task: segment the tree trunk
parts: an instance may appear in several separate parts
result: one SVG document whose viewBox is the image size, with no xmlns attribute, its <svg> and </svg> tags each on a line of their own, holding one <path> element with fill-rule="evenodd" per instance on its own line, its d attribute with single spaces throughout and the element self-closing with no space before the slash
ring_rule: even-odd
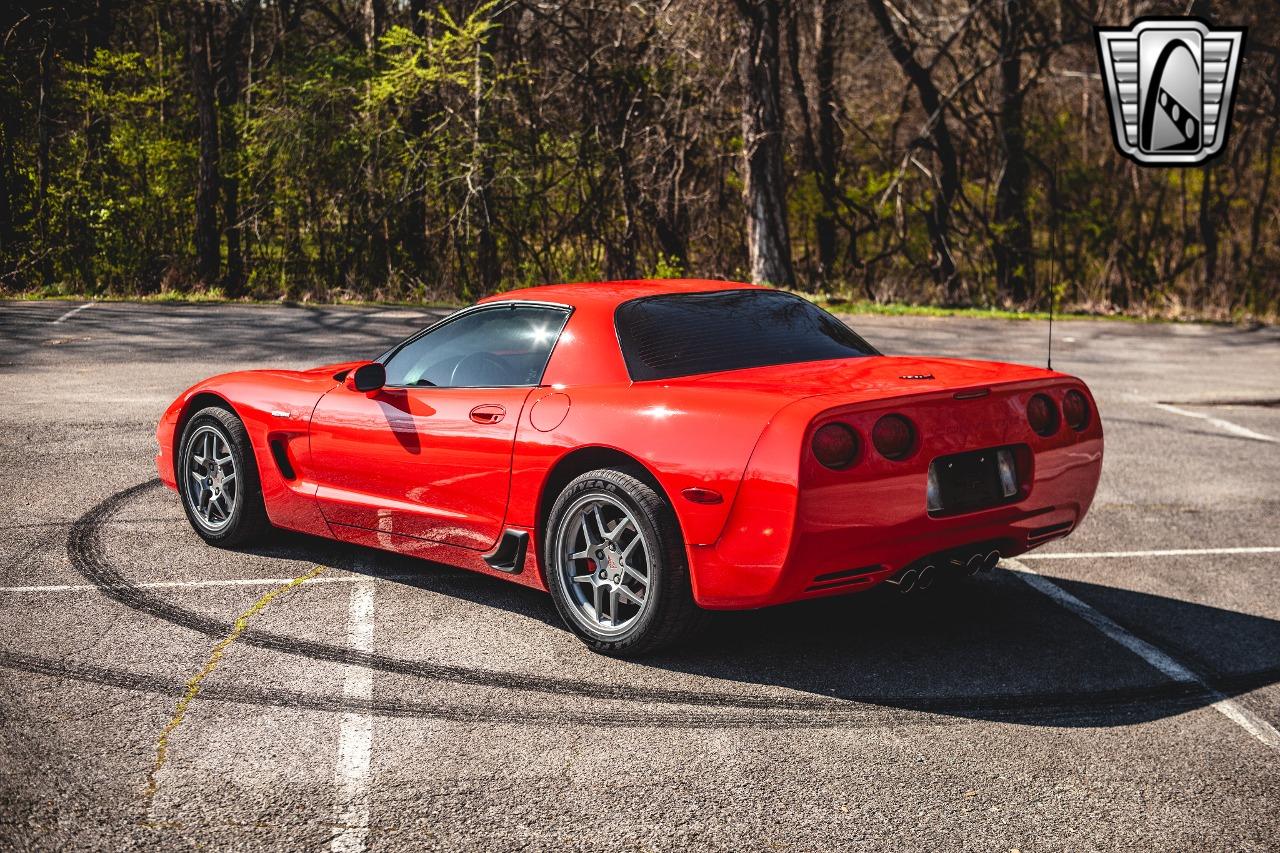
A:
<svg viewBox="0 0 1280 853">
<path fill-rule="evenodd" d="M 837 158 L 841 143 L 841 136 L 836 113 L 835 72 L 838 16 L 836 0 L 820 0 L 815 26 L 815 69 L 818 137 L 817 170 L 822 179 L 820 186 L 823 197 L 823 206 L 815 224 L 819 258 L 824 277 L 831 275 L 837 254 L 836 235 Z M 850 230 L 851 255 L 856 261 L 857 255 L 856 236 Z"/>
<path fill-rule="evenodd" d="M 1027 13 L 1023 0 L 1004 0 L 996 21 L 1000 50 L 998 124 L 1004 159 L 1004 168 L 997 186 L 995 212 L 996 233 L 993 247 L 999 292 L 1010 296 L 1015 304 L 1024 304 L 1034 283 L 1034 269 L 1031 228 L 1027 206 L 1030 177 L 1030 163 L 1027 155 L 1023 115 L 1024 93 L 1022 89 L 1021 52 Z"/>
<path fill-rule="evenodd" d="M 748 246 L 752 281 L 786 287 L 794 284 L 783 172 L 783 121 L 781 112 L 779 30 L 780 4 L 777 0 L 737 0 L 741 43 L 738 70 L 743 99 L 742 118 L 744 154 L 744 199 L 747 211 Z"/>
<path fill-rule="evenodd" d="M 219 99 L 219 121 L 221 137 L 221 163 L 223 170 L 221 177 L 223 224 L 226 246 L 226 268 L 223 281 L 225 294 L 233 299 L 242 295 L 246 281 L 243 251 L 243 227 L 239 205 L 240 138 L 237 111 L 244 99 L 243 77 L 247 63 L 246 50 L 247 36 L 257 10 L 257 0 L 250 0 L 234 10 L 223 41 L 217 76 L 217 88 Z"/>
<path fill-rule="evenodd" d="M 833 271 L 837 255 L 836 234 L 836 157 L 838 129 L 835 118 L 834 69 L 834 31 L 836 20 L 834 0 L 816 0 L 813 53 L 816 110 L 811 105 L 800 63 L 801 47 L 798 30 L 803 11 L 794 5 L 787 17 L 788 58 L 792 79 L 792 90 L 797 100 L 803 126 L 803 146 L 805 165 L 812 174 L 820 197 L 820 205 L 814 222 L 818 259 L 817 272 L 820 282 L 826 283 Z"/>
<path fill-rule="evenodd" d="M 475 224 L 478 232 L 477 265 L 481 290 L 487 294 L 496 290 L 499 279 L 497 252 L 492 219 L 492 185 L 494 178 L 492 155 L 492 134 L 488 119 L 484 113 L 485 82 L 489 61 L 488 52 L 495 29 L 490 29 L 475 49 L 473 72 L 473 172 L 478 182 L 476 193 Z"/>
<path fill-rule="evenodd" d="M 188 24 L 188 53 L 192 71 L 192 85 L 198 125 L 199 149 L 195 207 L 195 224 L 196 273 L 199 283 L 212 284 L 218 280 L 220 265 L 220 244 L 217 211 L 219 192 L 220 147 L 214 74 L 211 64 L 211 11 L 207 1 L 194 4 Z"/>
<path fill-rule="evenodd" d="M 1219 235 L 1216 205 L 1213 195 L 1213 183 L 1214 169 L 1202 166 L 1202 190 L 1199 208 L 1199 223 L 1200 237 L 1203 248 L 1203 280 L 1201 294 L 1202 305 L 1208 301 L 1218 284 Z"/>
<path fill-rule="evenodd" d="M 383 0 L 363 0 L 361 14 L 363 22 L 363 38 L 365 49 L 372 53 L 385 29 L 386 12 Z"/>
<path fill-rule="evenodd" d="M 37 189 L 35 209 L 36 233 L 39 241 L 41 284 L 47 287 L 52 283 L 52 266 L 50 262 L 51 253 L 48 243 L 48 212 L 47 205 L 50 174 L 50 133 L 51 119 L 48 101 L 52 90 L 54 57 L 52 48 L 53 30 L 52 24 L 47 31 L 38 59 L 38 82 L 36 123 L 37 127 Z"/>
<path fill-rule="evenodd" d="M 940 94 L 928 71 L 919 62 L 893 26 L 885 7 L 884 0 L 867 0 L 867 5 L 884 37 L 891 54 L 915 90 L 928 119 L 928 132 L 939 167 L 938 185 L 930 211 L 925 215 L 934 254 L 933 269 L 935 281 L 945 288 L 948 300 L 953 304 L 958 301 L 958 284 L 955 263 L 949 247 L 949 236 L 951 207 L 960 189 L 958 157 L 945 117 Z"/>
<path fill-rule="evenodd" d="M 15 223 L 14 210 L 17 193 L 14 151 L 14 128 L 16 111 L 7 97 L 0 104 L 0 257 L 12 256 L 16 257 L 16 249 L 18 230 Z M 7 275 L 8 270 L 0 270 L 0 275 Z"/>
</svg>

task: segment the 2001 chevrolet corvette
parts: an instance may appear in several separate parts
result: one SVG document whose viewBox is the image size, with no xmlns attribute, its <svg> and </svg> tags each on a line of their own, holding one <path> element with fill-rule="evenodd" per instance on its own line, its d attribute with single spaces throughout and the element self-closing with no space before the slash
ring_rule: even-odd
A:
<svg viewBox="0 0 1280 853">
<path fill-rule="evenodd" d="M 771 289 L 712 281 L 634 281 L 538 287 L 489 297 L 401 342 L 376 359 L 300 371 L 258 370 L 219 375 L 189 388 L 169 407 L 158 426 L 160 477 L 180 494 L 191 525 L 209 544 L 240 545 L 273 525 L 495 574 L 550 592 L 564 620 L 592 649 L 634 655 L 672 643 L 696 625 L 704 609 L 740 609 L 865 590 L 887 581 L 902 590 L 926 588 L 943 575 L 972 573 L 1069 533 L 1083 518 L 1096 491 L 1103 455 L 1102 429 L 1092 397 L 1081 380 L 1049 370 L 994 362 L 881 355 L 843 323 L 805 300 Z"/>
</svg>

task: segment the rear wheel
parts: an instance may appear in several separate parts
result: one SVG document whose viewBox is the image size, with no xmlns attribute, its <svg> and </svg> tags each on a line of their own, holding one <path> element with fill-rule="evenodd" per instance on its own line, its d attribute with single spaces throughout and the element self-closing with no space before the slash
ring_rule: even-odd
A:
<svg viewBox="0 0 1280 853">
<path fill-rule="evenodd" d="M 230 547 L 250 542 L 271 527 L 264 507 L 255 459 L 245 428 L 235 414 L 221 407 L 208 407 L 193 415 L 184 428 L 179 448 L 177 477 L 185 511 L 193 528 L 205 541 L 218 546 Z"/>
<path fill-rule="evenodd" d="M 672 508 L 656 490 L 637 476 L 638 471 L 599 469 L 579 476 L 564 489 L 553 505 L 546 530 L 544 557 L 548 583 L 558 611 L 568 626 L 595 651 L 621 656 L 636 656 L 674 644 L 699 628 L 705 613 L 694 603 L 679 527 Z"/>
</svg>

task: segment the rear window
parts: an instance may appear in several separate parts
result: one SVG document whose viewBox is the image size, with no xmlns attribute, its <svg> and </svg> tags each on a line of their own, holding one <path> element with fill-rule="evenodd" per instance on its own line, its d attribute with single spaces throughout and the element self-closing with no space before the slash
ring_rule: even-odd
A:
<svg viewBox="0 0 1280 853">
<path fill-rule="evenodd" d="M 615 319 L 620 345 L 631 378 L 636 381 L 662 379 L 770 365 L 877 355 L 877 351 L 839 320 L 804 299 L 775 290 L 732 290 L 704 293 L 660 295 L 632 300 L 619 306 Z"/>
</svg>

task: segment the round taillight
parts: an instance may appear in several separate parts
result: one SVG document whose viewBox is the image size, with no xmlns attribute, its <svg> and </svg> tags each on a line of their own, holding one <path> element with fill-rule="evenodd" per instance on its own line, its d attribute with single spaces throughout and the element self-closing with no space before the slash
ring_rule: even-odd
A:
<svg viewBox="0 0 1280 853">
<path fill-rule="evenodd" d="M 1058 411 L 1052 400 L 1044 394 L 1036 394 L 1029 401 L 1027 407 L 1027 413 L 1029 424 L 1036 433 L 1042 436 L 1051 436 L 1058 430 Z"/>
<path fill-rule="evenodd" d="M 1070 390 L 1064 395 L 1063 406 L 1063 413 L 1065 421 L 1073 430 L 1080 431 L 1086 428 L 1089 422 L 1090 408 L 1084 394 L 1076 390 Z"/>
<path fill-rule="evenodd" d="M 891 460 L 903 460 L 914 450 L 916 439 L 915 430 L 910 421 L 901 415 L 891 414 L 881 417 L 876 423 L 872 432 L 872 441 L 878 452 L 883 456 Z"/>
<path fill-rule="evenodd" d="M 847 425 L 840 423 L 829 423 L 820 428 L 814 433 L 811 444 L 814 456 L 824 466 L 837 470 L 847 468 L 855 462 L 858 454 L 859 442 L 857 434 Z"/>
</svg>

